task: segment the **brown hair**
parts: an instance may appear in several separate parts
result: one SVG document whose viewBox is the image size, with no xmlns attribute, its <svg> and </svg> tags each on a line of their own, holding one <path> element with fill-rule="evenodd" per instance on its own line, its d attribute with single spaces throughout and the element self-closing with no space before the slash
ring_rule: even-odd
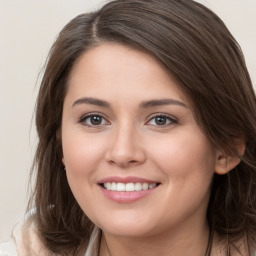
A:
<svg viewBox="0 0 256 256">
<path fill-rule="evenodd" d="M 65 171 L 63 170 L 61 141 L 57 138 L 57 132 L 61 127 L 63 103 L 67 89 L 70 75 L 72 68 L 82 54 L 89 49 L 104 42 L 117 42 L 141 49 L 147 52 L 163 64 L 187 94 L 194 106 L 196 119 L 209 139 L 219 148 L 224 149 L 227 154 L 235 154 L 241 158 L 241 163 L 233 170 L 224 176 L 215 174 L 207 216 L 209 225 L 221 235 L 228 236 L 230 246 L 238 239 L 246 238 L 249 251 L 255 250 L 256 223 L 256 100 L 252 85 L 245 63 L 241 49 L 224 24 L 214 13 L 199 3 L 189 0 L 117 0 L 110 2 L 94 13 L 83 14 L 70 21 L 60 33 L 50 52 L 40 89 L 37 102 L 36 115 L 36 124 L 39 140 L 34 162 L 36 172 L 36 181 L 34 193 L 31 200 L 37 209 L 36 216 L 36 222 L 41 236 L 46 246 L 53 252 L 63 255 L 69 254 L 75 255 L 81 244 L 89 239 L 94 224 L 89 220 L 76 201 L 69 187 Z M 243 138 L 246 140 L 246 150 L 243 156 L 239 156 L 236 150 L 235 140 Z"/>
</svg>

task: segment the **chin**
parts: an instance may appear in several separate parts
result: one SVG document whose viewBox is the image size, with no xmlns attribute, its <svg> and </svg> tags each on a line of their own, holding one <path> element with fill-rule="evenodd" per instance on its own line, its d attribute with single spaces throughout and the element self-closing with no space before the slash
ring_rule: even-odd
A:
<svg viewBox="0 0 256 256">
<path fill-rule="evenodd" d="M 128 237 L 142 237 L 149 236 L 151 233 L 151 229 L 144 227 L 141 226 L 139 227 L 128 225 L 116 226 L 118 225 L 114 225 L 110 227 L 104 227 L 101 229 L 105 232 L 115 236 Z"/>
<path fill-rule="evenodd" d="M 103 220 L 100 224 L 100 226 L 103 231 L 110 234 L 118 236 L 129 237 L 142 237 L 147 236 L 151 234 L 156 231 L 156 226 L 154 226 L 152 221 L 148 223 L 147 219 L 141 220 L 138 218 L 131 219 L 131 217 L 127 218 L 117 218 L 113 217 L 109 220 L 111 221 Z"/>
</svg>

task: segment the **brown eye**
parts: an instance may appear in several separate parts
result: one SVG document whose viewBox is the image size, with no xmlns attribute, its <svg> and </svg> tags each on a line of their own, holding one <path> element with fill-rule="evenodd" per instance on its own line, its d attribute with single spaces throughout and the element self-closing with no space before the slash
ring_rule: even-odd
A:
<svg viewBox="0 0 256 256">
<path fill-rule="evenodd" d="M 90 118 L 89 116 L 90 123 L 93 125 L 101 125 L 102 121 L 103 118 L 100 116 L 91 116 Z"/>
<path fill-rule="evenodd" d="M 178 123 L 176 122 L 178 121 L 174 118 L 170 116 L 164 115 L 157 115 L 153 117 L 147 122 L 148 125 L 157 126 L 166 126 L 170 125 Z"/>
<path fill-rule="evenodd" d="M 156 117 L 155 120 L 156 125 L 165 125 L 168 121 L 166 117 L 158 116 L 160 117 Z"/>
<path fill-rule="evenodd" d="M 83 124 L 87 126 L 99 126 L 108 124 L 108 121 L 100 115 L 95 114 L 91 114 L 89 115 L 83 116 L 80 121 Z"/>
</svg>

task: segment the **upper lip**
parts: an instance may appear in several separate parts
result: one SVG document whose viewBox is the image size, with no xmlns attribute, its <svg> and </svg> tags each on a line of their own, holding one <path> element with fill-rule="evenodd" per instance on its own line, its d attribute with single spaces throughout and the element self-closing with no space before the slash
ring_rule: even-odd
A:
<svg viewBox="0 0 256 256">
<path fill-rule="evenodd" d="M 151 180 L 138 177 L 133 176 L 123 177 L 115 176 L 111 176 L 106 178 L 105 178 L 99 181 L 98 183 L 101 184 L 110 182 L 121 183 L 150 183 L 148 184 L 156 183 L 160 183 L 157 181 Z"/>
</svg>

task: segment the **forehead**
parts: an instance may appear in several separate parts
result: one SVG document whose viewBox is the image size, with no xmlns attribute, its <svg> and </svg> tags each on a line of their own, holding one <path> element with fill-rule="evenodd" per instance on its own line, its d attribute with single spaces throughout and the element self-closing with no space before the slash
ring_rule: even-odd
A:
<svg viewBox="0 0 256 256">
<path fill-rule="evenodd" d="M 80 72 L 84 71 L 85 69 L 93 71 L 93 73 L 97 72 L 102 73 L 110 73 L 114 71 L 119 71 L 119 74 L 125 74 L 132 70 L 134 74 L 139 74 L 146 71 L 150 71 L 150 69 L 154 69 L 154 72 L 159 71 L 165 72 L 165 76 L 170 75 L 162 64 L 156 60 L 153 56 L 146 52 L 127 45 L 116 43 L 110 43 L 106 42 L 91 48 L 87 51 L 83 53 L 75 64 L 71 74 L 71 78 L 73 78 Z M 141 68 L 136 70 L 131 68 L 133 67 L 138 67 Z"/>
<path fill-rule="evenodd" d="M 87 94 L 83 96 L 99 96 L 104 95 L 104 97 L 113 96 L 119 97 L 124 94 L 131 98 L 135 95 L 143 97 L 163 98 L 163 95 L 169 94 L 187 102 L 187 98 L 181 88 L 174 80 L 164 66 L 158 62 L 155 58 L 147 53 L 131 47 L 115 43 L 104 43 L 85 52 L 76 63 L 71 73 L 68 94 L 76 94 L 76 97 Z"/>
</svg>

